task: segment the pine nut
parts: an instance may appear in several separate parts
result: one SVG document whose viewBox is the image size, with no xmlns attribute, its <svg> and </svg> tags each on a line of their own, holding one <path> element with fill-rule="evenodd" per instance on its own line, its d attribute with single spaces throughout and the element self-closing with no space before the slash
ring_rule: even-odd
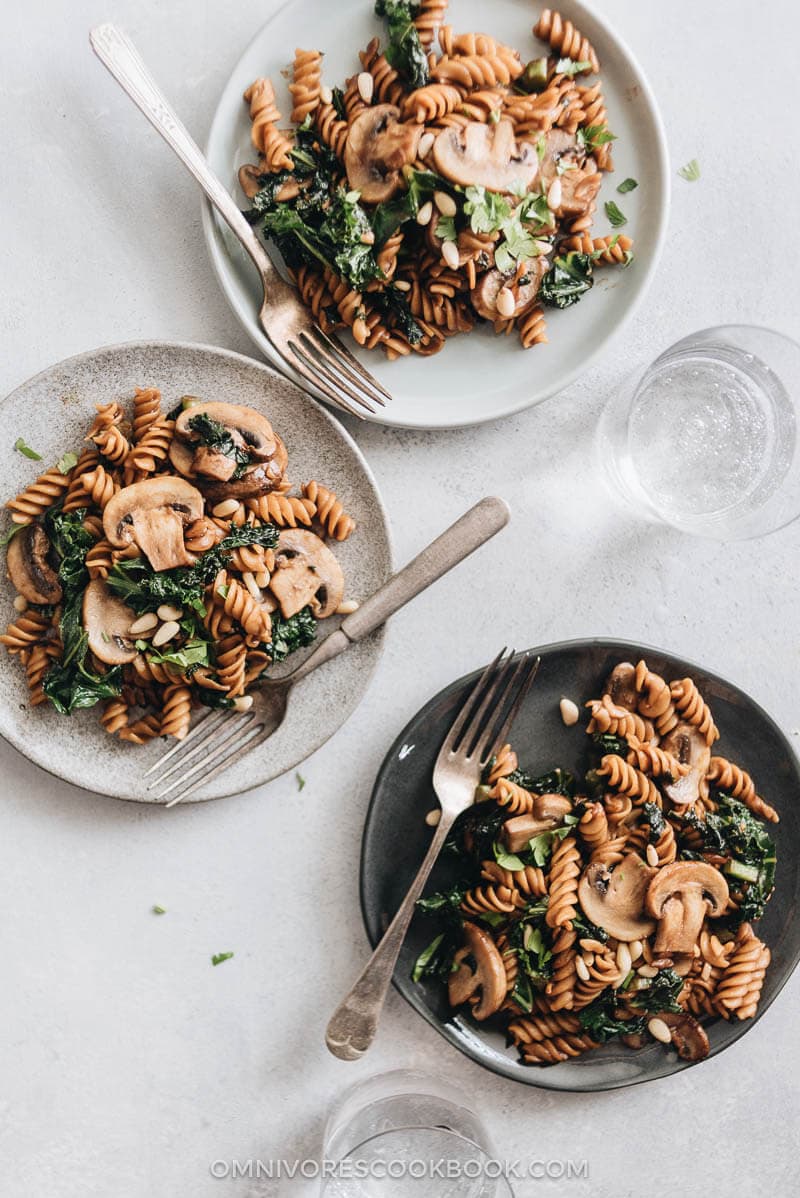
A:
<svg viewBox="0 0 800 1198">
<path fill-rule="evenodd" d="M 336 610 L 337 614 L 347 615 L 352 613 L 359 609 L 360 604 L 354 600 L 345 600 L 339 604 Z"/>
<path fill-rule="evenodd" d="M 583 954 L 583 959 L 588 967 L 590 967 L 594 964 L 595 960 L 595 954 L 592 952 L 587 952 Z"/>
<path fill-rule="evenodd" d="M 428 201 L 419 208 L 416 218 L 417 223 L 421 226 L 427 225 L 431 220 L 433 213 L 433 207 L 432 202 Z"/>
<path fill-rule="evenodd" d="M 460 263 L 460 257 L 458 249 L 455 242 L 449 240 L 445 240 L 442 245 L 441 254 L 446 264 L 453 270 L 458 270 Z"/>
<path fill-rule="evenodd" d="M 426 824 L 431 827 L 436 827 L 439 823 L 441 819 L 441 809 L 432 809 L 425 817 Z"/>
<path fill-rule="evenodd" d="M 435 140 L 435 135 L 431 132 L 425 132 L 420 138 L 418 145 L 418 157 L 425 158 L 432 148 Z"/>
<path fill-rule="evenodd" d="M 373 98 L 374 88 L 374 78 L 369 72 L 363 71 L 358 75 L 357 84 L 359 93 L 365 104 L 371 104 Z"/>
<path fill-rule="evenodd" d="M 153 646 L 159 646 L 166 643 L 175 637 L 180 631 L 180 625 L 175 621 L 168 621 L 160 626 L 153 635 L 152 642 Z"/>
<path fill-rule="evenodd" d="M 234 498 L 229 498 L 215 505 L 212 510 L 212 515 L 222 518 L 230 516 L 237 512 L 239 505 L 239 501 Z"/>
<path fill-rule="evenodd" d="M 155 612 L 150 612 L 141 616 L 130 625 L 129 632 L 130 635 L 137 636 L 152 631 L 158 626 L 159 618 Z"/>
<path fill-rule="evenodd" d="M 552 244 L 548 241 L 541 239 L 537 239 L 534 241 L 535 251 L 540 255 L 547 255 L 553 248 Z"/>
<path fill-rule="evenodd" d="M 579 709 L 572 699 L 562 698 L 559 705 L 560 712 L 563 723 L 567 726 L 573 726 L 578 722 L 579 716 Z"/>
<path fill-rule="evenodd" d="M 320 89 L 320 100 L 325 104 L 331 104 L 333 99 L 332 89 L 326 85 L 322 85 Z"/>
<path fill-rule="evenodd" d="M 394 287 L 398 290 L 403 292 L 407 292 L 411 290 L 411 283 L 408 281 L 403 279 L 394 281 Z"/>
<path fill-rule="evenodd" d="M 552 212 L 556 210 L 560 207 L 562 200 L 562 185 L 560 177 L 555 177 L 551 183 L 547 195 L 547 203 Z"/>
<path fill-rule="evenodd" d="M 632 962 L 638 959 L 642 955 L 643 947 L 641 940 L 632 941 L 629 946 Z"/>
<path fill-rule="evenodd" d="M 454 217 L 457 212 L 457 206 L 453 198 L 447 193 L 440 191 L 435 191 L 433 198 L 435 204 L 441 214 L 446 217 Z"/>
<path fill-rule="evenodd" d="M 252 708 L 254 700 L 252 695 L 237 696 L 233 701 L 233 709 L 238 713 L 243 713 L 248 711 Z"/>
<path fill-rule="evenodd" d="M 576 959 L 575 964 L 576 972 L 581 980 L 587 983 L 590 979 L 590 975 L 589 970 L 584 960 L 580 955 Z"/>
<path fill-rule="evenodd" d="M 625 977 L 630 972 L 631 966 L 631 953 L 627 943 L 619 943 L 616 953 L 616 962 L 621 974 Z"/>
<path fill-rule="evenodd" d="M 659 859 L 656 847 L 652 844 L 648 844 L 646 848 L 646 857 L 648 865 L 652 867 L 657 867 L 659 863 Z"/>
<path fill-rule="evenodd" d="M 656 967 L 649 965 L 643 965 L 638 968 L 637 972 L 641 977 L 650 978 L 656 977 L 659 971 Z"/>
<path fill-rule="evenodd" d="M 163 621 L 178 621 L 183 615 L 183 609 L 174 605 L 167 604 L 163 604 L 158 607 L 156 615 Z"/>
<path fill-rule="evenodd" d="M 602 953 L 605 947 L 602 943 L 592 938 L 584 938 L 579 940 L 579 946 L 584 950 L 596 953 Z"/>
<path fill-rule="evenodd" d="M 496 304 L 498 315 L 505 319 L 510 318 L 513 314 L 516 306 L 516 302 L 513 294 L 508 287 L 502 287 L 497 295 Z"/>
<path fill-rule="evenodd" d="M 254 576 L 256 583 L 259 588 L 265 588 L 269 585 L 270 577 L 269 571 L 264 570 L 255 572 Z"/>
<path fill-rule="evenodd" d="M 375 241 L 375 237 L 374 233 L 370 230 L 365 230 L 362 234 L 360 238 L 361 243 L 367 245 L 373 245 Z"/>
<path fill-rule="evenodd" d="M 647 1026 L 649 1033 L 657 1040 L 668 1045 L 672 1040 L 670 1029 L 664 1021 L 656 1017 L 649 1019 Z"/>
<path fill-rule="evenodd" d="M 23 595 L 17 595 L 13 602 L 14 610 L 19 613 L 21 613 L 27 610 L 28 602 Z"/>
<path fill-rule="evenodd" d="M 704 981 L 707 981 L 711 975 L 712 967 L 710 962 L 706 962 L 703 966 L 701 972 L 701 976 Z"/>
<path fill-rule="evenodd" d="M 242 578 L 248 591 L 255 600 L 260 602 L 262 598 L 261 591 L 257 584 L 253 572 L 246 571 L 242 573 Z"/>
</svg>

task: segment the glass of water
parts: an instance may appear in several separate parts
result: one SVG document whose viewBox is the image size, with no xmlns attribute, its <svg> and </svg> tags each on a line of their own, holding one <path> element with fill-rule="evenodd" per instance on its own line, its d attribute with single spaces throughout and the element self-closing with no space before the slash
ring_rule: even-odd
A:
<svg viewBox="0 0 800 1198">
<path fill-rule="evenodd" d="M 515 1198 L 506 1176 L 504 1164 L 494 1156 L 486 1128 L 458 1091 L 441 1081 L 410 1070 L 400 1070 L 375 1076 L 348 1091 L 329 1116 L 325 1132 L 321 1194 L 326 1198 L 424 1198 Z"/>
<path fill-rule="evenodd" d="M 784 526 L 800 516 L 800 454 L 798 450 L 798 395 L 800 391 L 800 345 L 776 331 L 750 326 L 726 326 L 697 332 L 676 343 L 657 358 L 644 374 L 613 397 L 600 417 L 597 440 L 600 465 L 613 489 L 636 507 L 640 514 L 694 534 L 727 541 L 762 536 Z"/>
</svg>

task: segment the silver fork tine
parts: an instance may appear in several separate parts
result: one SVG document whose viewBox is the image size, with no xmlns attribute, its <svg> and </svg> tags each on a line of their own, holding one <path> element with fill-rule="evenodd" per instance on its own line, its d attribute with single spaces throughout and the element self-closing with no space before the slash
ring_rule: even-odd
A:
<svg viewBox="0 0 800 1198">
<path fill-rule="evenodd" d="M 516 661 L 513 651 L 511 657 L 505 664 L 502 675 L 498 679 L 489 715 L 478 737 L 477 731 L 473 742 L 469 747 L 469 756 L 477 755 L 479 759 L 483 756 L 484 749 L 495 740 L 493 732 L 512 692 L 526 659 L 524 655 Z"/>
<path fill-rule="evenodd" d="M 252 724 L 234 739 L 230 737 L 221 742 L 217 742 L 216 747 L 208 755 L 198 762 L 184 775 L 159 792 L 156 798 L 163 799 L 178 787 L 182 788 L 164 805 L 171 807 L 205 784 L 229 766 L 231 760 L 243 752 L 247 752 L 263 738 L 264 729 L 262 724 Z M 214 769 L 206 768 L 210 763 Z"/>
<path fill-rule="evenodd" d="M 385 407 L 385 400 L 391 401 L 392 396 L 362 365 L 340 340 L 325 333 L 319 326 L 315 326 L 313 332 L 316 340 L 322 343 L 337 359 L 337 366 L 356 381 L 363 385 L 372 398 L 372 392 L 376 401 Z"/>
<path fill-rule="evenodd" d="M 365 398 L 370 404 L 385 406 L 384 397 L 377 391 L 370 391 L 360 377 L 346 365 L 344 359 L 332 353 L 322 339 L 324 335 L 319 328 L 315 327 L 309 330 L 304 330 L 301 336 L 308 348 L 313 349 L 317 356 L 317 361 L 322 362 L 329 375 L 333 377 L 340 386 L 346 384 L 347 393 Z"/>
<path fill-rule="evenodd" d="M 367 398 L 344 374 L 337 372 L 327 352 L 320 348 L 308 332 L 304 331 L 300 335 L 300 342 L 299 349 L 306 355 L 308 360 L 330 385 L 342 391 L 351 399 L 372 413 L 374 409 L 372 397 Z"/>
<path fill-rule="evenodd" d="M 236 716 L 229 721 L 223 722 L 222 726 L 216 729 L 197 742 L 184 754 L 158 776 L 149 783 L 147 789 L 151 790 L 159 786 L 178 769 L 184 768 L 197 758 L 201 764 L 207 758 L 203 756 L 203 751 L 209 743 L 213 744 L 226 743 L 235 735 L 253 725 L 256 718 L 253 712 Z M 191 769 L 196 767 L 192 764 Z"/>
<path fill-rule="evenodd" d="M 228 712 L 223 710 L 214 712 L 210 708 L 207 713 L 201 716 L 191 728 L 184 739 L 177 742 L 160 756 L 156 762 L 144 773 L 143 777 L 147 777 L 159 769 L 175 756 L 186 748 L 197 736 L 202 731 L 209 732 L 227 716 Z"/>
<path fill-rule="evenodd" d="M 289 340 L 284 347 L 276 345 L 274 341 L 272 343 L 285 359 L 309 382 L 320 390 L 334 404 L 350 414 L 363 420 L 363 415 L 342 396 L 337 393 L 313 367 L 298 342 Z M 371 414 L 372 410 L 364 401 L 363 405 Z M 288 356 L 287 350 L 291 351 L 291 360 Z"/>
<path fill-rule="evenodd" d="M 477 700 L 480 695 L 485 684 L 491 676 L 506 651 L 505 646 L 492 662 L 486 667 L 474 686 L 467 700 L 461 704 L 458 714 L 442 746 L 441 753 L 452 753 L 454 746 L 459 739 L 461 731 Z"/>
<path fill-rule="evenodd" d="M 503 723 L 493 740 L 489 742 L 489 728 L 484 739 L 485 761 L 489 760 L 503 747 L 512 724 L 538 672 L 540 664 L 540 658 L 531 659 L 527 655 L 521 659 L 520 667 L 514 676 L 514 682 L 521 673 L 522 677 L 515 697 Z M 502 712 L 503 701 L 498 703 L 498 714 Z M 481 753 L 482 765 L 484 762 L 484 754 Z"/>
<path fill-rule="evenodd" d="M 496 706 L 498 692 L 505 687 L 509 671 L 515 669 L 514 656 L 515 651 L 511 650 L 509 656 L 499 667 L 479 707 L 473 716 L 461 740 L 458 750 L 468 760 L 474 756 L 484 719 L 488 711 Z"/>
</svg>

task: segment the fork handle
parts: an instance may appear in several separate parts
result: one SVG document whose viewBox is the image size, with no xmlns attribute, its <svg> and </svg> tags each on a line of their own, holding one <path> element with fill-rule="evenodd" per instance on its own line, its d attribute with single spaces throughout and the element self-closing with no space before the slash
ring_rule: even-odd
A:
<svg viewBox="0 0 800 1198">
<path fill-rule="evenodd" d="M 395 574 L 354 612 L 344 619 L 338 630 L 321 642 L 315 650 L 290 676 L 293 684 L 381 626 L 388 618 L 495 535 L 509 522 L 510 511 L 505 501 L 497 497 L 485 497 L 470 509 L 408 564 Z"/>
<path fill-rule="evenodd" d="M 326 1029 L 326 1045 L 332 1054 L 344 1060 L 357 1060 L 368 1050 L 375 1036 L 379 1018 L 402 945 L 418 899 L 455 819 L 443 812 L 423 862 L 402 903 L 354 985 L 333 1014 Z"/>
<path fill-rule="evenodd" d="M 261 244 L 228 191 L 211 169 L 207 160 L 163 94 L 129 38 L 113 24 L 101 24 L 90 31 L 90 43 L 95 54 L 180 159 L 199 184 L 212 204 L 229 226 L 270 286 L 276 289 L 286 287 Z"/>
</svg>

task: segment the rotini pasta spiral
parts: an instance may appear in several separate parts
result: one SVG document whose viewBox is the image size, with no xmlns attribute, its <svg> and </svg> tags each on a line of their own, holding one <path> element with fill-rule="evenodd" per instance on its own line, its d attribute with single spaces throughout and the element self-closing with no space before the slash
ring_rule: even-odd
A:
<svg viewBox="0 0 800 1198">
<path fill-rule="evenodd" d="M 13 499 L 6 503 L 6 508 L 12 512 L 12 521 L 16 524 L 27 524 L 39 517 L 48 509 L 59 501 L 69 486 L 69 475 L 61 472 L 56 466 L 45 472 Z"/>
<path fill-rule="evenodd" d="M 711 715 L 710 709 L 700 694 L 699 690 L 691 679 L 686 678 L 670 684 L 670 693 L 675 706 L 680 713 L 683 720 L 697 728 L 710 746 L 719 738 L 719 733 Z"/>
<path fill-rule="evenodd" d="M 636 666 L 635 677 L 635 687 L 640 692 L 639 711 L 643 716 L 654 721 L 655 727 L 660 736 L 665 736 L 677 725 L 678 719 L 669 686 L 662 677 L 649 669 L 645 661 L 641 660 Z"/>
<path fill-rule="evenodd" d="M 290 155 L 292 143 L 277 127 L 280 116 L 271 82 L 264 78 L 258 78 L 244 91 L 244 99 L 249 105 L 252 124 L 252 140 L 255 147 L 262 155 L 269 171 L 291 170 L 293 164 Z"/>
<path fill-rule="evenodd" d="M 168 685 L 164 692 L 159 732 L 160 736 L 169 736 L 181 741 L 185 738 L 189 730 L 191 718 L 191 689 L 184 683 L 177 683 Z"/>
<path fill-rule="evenodd" d="M 174 433 L 175 422 L 162 416 L 149 424 L 142 436 L 129 451 L 126 464 L 130 465 L 136 472 L 145 475 L 155 472 L 160 464 L 166 461 Z"/>
<path fill-rule="evenodd" d="M 581 63 L 585 62 L 589 64 L 585 69 L 597 73 L 599 69 L 599 62 L 596 52 L 591 44 L 569 20 L 565 20 L 558 11 L 545 8 L 542 13 L 533 30 L 535 36 L 546 42 L 559 54 Z"/>
<path fill-rule="evenodd" d="M 598 774 L 608 778 L 609 785 L 629 796 L 636 802 L 648 802 L 661 806 L 661 797 L 651 779 L 635 767 L 630 765 L 617 755 L 609 754 L 602 757 Z"/>
<path fill-rule="evenodd" d="M 216 674 L 229 697 L 234 697 L 244 694 L 247 657 L 247 647 L 241 637 L 235 635 L 226 637 L 218 642 L 216 652 Z"/>
<path fill-rule="evenodd" d="M 304 484 L 302 488 L 303 495 L 315 509 L 313 514 L 328 536 L 339 542 L 347 540 L 355 529 L 355 521 L 346 513 L 335 492 L 313 480 Z"/>
<path fill-rule="evenodd" d="M 574 837 L 568 836 L 560 840 L 553 849 L 551 858 L 548 882 L 550 900 L 546 916 L 547 927 L 554 928 L 571 927 L 571 922 L 577 912 L 577 886 L 581 868 L 581 857 Z"/>
<path fill-rule="evenodd" d="M 421 0 L 413 20 L 418 33 L 420 42 L 425 49 L 431 47 L 438 29 L 442 33 L 441 27 L 450 0 Z"/>
<path fill-rule="evenodd" d="M 293 67 L 293 82 L 288 85 L 293 98 L 292 121 L 299 124 L 315 111 L 320 101 L 322 56 L 319 51 L 296 49 Z"/>
<path fill-rule="evenodd" d="M 134 441 L 140 442 L 147 431 L 161 416 L 161 392 L 156 388 L 136 388 L 133 403 L 134 407 L 132 427 Z"/>
<path fill-rule="evenodd" d="M 488 785 L 492 786 L 502 778 L 505 778 L 516 770 L 518 766 L 518 760 L 517 755 L 509 744 L 504 744 L 500 750 L 491 766 L 487 779 Z"/>
<path fill-rule="evenodd" d="M 757 795 L 755 785 L 749 774 L 738 766 L 722 757 L 711 756 L 707 778 L 720 789 L 740 800 L 752 811 L 760 817 L 775 823 L 780 822 L 776 810 Z"/>
<path fill-rule="evenodd" d="M 245 501 L 245 507 L 262 521 L 274 523 L 280 527 L 310 526 L 316 511 L 315 503 L 308 497 L 287 496 L 273 492 Z"/>
</svg>

